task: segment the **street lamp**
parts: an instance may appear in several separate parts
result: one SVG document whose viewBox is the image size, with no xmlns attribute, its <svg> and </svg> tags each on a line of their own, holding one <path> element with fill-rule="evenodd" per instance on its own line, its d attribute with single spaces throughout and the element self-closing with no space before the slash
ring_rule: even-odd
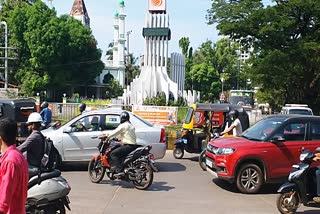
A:
<svg viewBox="0 0 320 214">
<path fill-rule="evenodd" d="M 220 78 L 222 85 L 220 99 L 221 101 L 224 100 L 224 95 L 223 90 L 224 82 L 225 80 L 223 76 Z"/>
<path fill-rule="evenodd" d="M 1 25 L 4 25 L 5 27 L 5 89 L 7 89 L 8 85 L 8 34 L 7 23 L 5 21 L 1 21 Z"/>
</svg>

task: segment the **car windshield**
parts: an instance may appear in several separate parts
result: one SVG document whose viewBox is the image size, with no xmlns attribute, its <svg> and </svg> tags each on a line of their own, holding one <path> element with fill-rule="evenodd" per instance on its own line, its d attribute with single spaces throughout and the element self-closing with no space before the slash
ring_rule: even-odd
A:
<svg viewBox="0 0 320 214">
<path fill-rule="evenodd" d="M 291 114 L 295 114 L 308 115 L 312 115 L 312 112 L 306 109 L 293 109 L 289 110 L 290 115 Z"/>
<path fill-rule="evenodd" d="M 265 141 L 275 129 L 281 125 L 285 119 L 285 117 L 270 117 L 272 118 L 267 118 L 258 122 L 254 125 L 248 129 L 244 132 L 243 131 L 242 137 L 246 138 L 250 140 L 259 141 Z"/>
</svg>

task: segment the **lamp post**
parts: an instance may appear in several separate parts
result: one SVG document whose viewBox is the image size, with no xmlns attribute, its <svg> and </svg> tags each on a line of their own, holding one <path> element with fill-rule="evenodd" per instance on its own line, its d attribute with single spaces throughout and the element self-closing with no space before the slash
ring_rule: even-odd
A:
<svg viewBox="0 0 320 214">
<path fill-rule="evenodd" d="M 5 27 L 5 86 L 4 86 L 6 90 L 8 86 L 8 34 L 7 23 L 5 21 L 1 21 L 1 25 L 4 25 Z"/>
<path fill-rule="evenodd" d="M 223 91 L 224 81 L 225 80 L 223 76 L 220 78 L 222 84 L 221 91 L 220 99 L 222 102 L 225 98 Z"/>
</svg>

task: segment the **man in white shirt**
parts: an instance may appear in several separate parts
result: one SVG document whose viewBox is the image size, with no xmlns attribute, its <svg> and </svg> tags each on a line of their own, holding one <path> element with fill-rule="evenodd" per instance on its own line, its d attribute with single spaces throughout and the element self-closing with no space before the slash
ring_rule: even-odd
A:
<svg viewBox="0 0 320 214">
<path fill-rule="evenodd" d="M 231 110 L 229 114 L 230 119 L 233 121 L 229 127 L 222 132 L 221 131 L 221 135 L 225 135 L 223 134 L 228 133 L 231 131 L 233 131 L 233 136 L 240 136 L 242 133 L 242 126 L 240 121 L 238 117 L 239 117 L 239 113 L 238 110 Z"/>
<path fill-rule="evenodd" d="M 129 118 L 129 113 L 125 111 L 121 113 L 120 118 L 120 125 L 114 130 L 110 133 L 106 133 L 104 132 L 102 136 L 99 137 L 102 138 L 112 138 L 118 136 L 120 136 L 122 146 L 119 147 L 113 150 L 110 154 L 110 158 L 111 172 L 117 174 L 121 172 L 122 170 L 122 163 L 125 157 L 131 152 L 135 150 L 138 146 L 136 143 L 136 140 L 135 127 L 130 123 Z"/>
</svg>

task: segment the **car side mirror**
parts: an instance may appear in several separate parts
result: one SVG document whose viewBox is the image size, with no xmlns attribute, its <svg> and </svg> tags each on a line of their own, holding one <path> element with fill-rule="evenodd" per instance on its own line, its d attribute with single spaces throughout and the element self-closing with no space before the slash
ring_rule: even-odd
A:
<svg viewBox="0 0 320 214">
<path fill-rule="evenodd" d="M 317 153 L 320 153 L 320 147 L 317 147 L 316 150 Z"/>
<path fill-rule="evenodd" d="M 72 131 L 72 127 L 66 127 L 65 129 L 64 127 L 63 133 L 71 133 Z"/>
<path fill-rule="evenodd" d="M 284 137 L 280 135 L 277 135 L 275 136 L 271 139 L 272 144 L 273 143 L 284 142 L 285 140 L 285 138 Z"/>
</svg>

